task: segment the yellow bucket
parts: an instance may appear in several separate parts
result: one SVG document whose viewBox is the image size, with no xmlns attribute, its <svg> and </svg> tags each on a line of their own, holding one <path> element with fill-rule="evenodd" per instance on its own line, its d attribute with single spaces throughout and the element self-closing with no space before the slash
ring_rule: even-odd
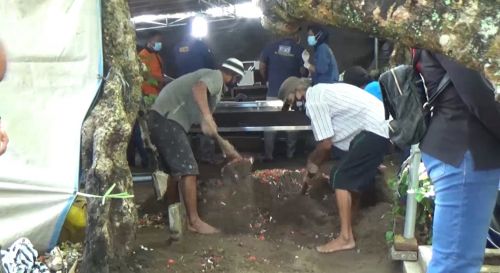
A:
<svg viewBox="0 0 500 273">
<path fill-rule="evenodd" d="M 83 242 L 85 235 L 85 231 L 87 215 L 86 206 L 86 199 L 78 195 L 68 212 L 61 234 L 60 241 Z"/>
</svg>

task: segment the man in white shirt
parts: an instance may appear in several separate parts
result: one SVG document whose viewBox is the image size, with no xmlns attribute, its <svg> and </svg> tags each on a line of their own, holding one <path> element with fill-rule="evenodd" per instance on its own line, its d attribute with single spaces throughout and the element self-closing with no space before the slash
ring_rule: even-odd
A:
<svg viewBox="0 0 500 273">
<path fill-rule="evenodd" d="M 383 104 L 375 97 L 355 86 L 343 83 L 320 84 L 310 87 L 308 83 L 296 77 L 290 77 L 280 86 L 279 98 L 290 104 L 305 97 L 306 105 L 306 112 L 310 119 L 315 138 L 318 143 L 314 151 L 309 155 L 306 168 L 308 173 L 305 179 L 305 187 L 310 179 L 316 175 L 322 162 L 328 159 L 332 145 L 348 152 L 330 175 L 330 184 L 335 192 L 341 224 L 341 229 L 339 237 L 317 248 L 318 252 L 328 253 L 355 248 L 355 240 L 352 232 L 351 217 L 352 194 L 361 191 L 373 182 L 377 171 L 377 167 L 381 164 L 390 144 L 388 137 L 388 127 L 385 120 Z"/>
</svg>

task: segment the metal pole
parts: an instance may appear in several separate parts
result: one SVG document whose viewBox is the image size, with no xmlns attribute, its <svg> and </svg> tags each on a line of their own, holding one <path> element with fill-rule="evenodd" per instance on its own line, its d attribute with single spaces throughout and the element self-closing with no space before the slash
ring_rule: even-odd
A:
<svg viewBox="0 0 500 273">
<path fill-rule="evenodd" d="M 379 66 L 379 52 L 378 39 L 376 36 L 374 39 L 374 54 L 375 64 L 375 68 L 378 72 Z"/>
<path fill-rule="evenodd" d="M 409 172 L 409 176 L 407 197 L 406 210 L 404 232 L 404 238 L 409 239 L 414 238 L 415 233 L 416 213 L 417 206 L 416 195 L 416 191 L 418 187 L 419 166 L 421 161 L 421 154 L 417 143 L 416 145 L 412 145 L 410 154 L 411 160 Z"/>
</svg>

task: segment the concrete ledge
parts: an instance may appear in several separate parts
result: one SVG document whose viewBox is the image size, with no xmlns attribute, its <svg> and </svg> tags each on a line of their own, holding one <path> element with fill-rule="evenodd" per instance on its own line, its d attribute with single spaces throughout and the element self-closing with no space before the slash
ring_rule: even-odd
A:
<svg viewBox="0 0 500 273">
<path fill-rule="evenodd" d="M 425 246 L 419 246 L 419 262 L 422 272 L 427 272 L 427 268 L 430 261 L 432 257 L 432 247 L 427 245 L 423 245 Z"/>
<path fill-rule="evenodd" d="M 422 271 L 420 266 L 418 262 L 404 261 L 403 264 L 403 272 L 406 273 L 426 273 Z"/>
<path fill-rule="evenodd" d="M 410 271 L 407 273 L 420 272 L 425 272 L 427 271 L 427 267 L 432 257 L 432 247 L 430 246 L 419 246 L 419 258 L 418 262 L 421 271 Z M 500 266 L 494 265 L 483 265 L 481 268 L 480 273 L 500 273 Z M 496 257 L 500 258 L 500 250 L 496 249 L 486 249 L 485 252 L 485 257 Z"/>
<path fill-rule="evenodd" d="M 390 255 L 392 259 L 392 260 L 411 261 L 417 261 L 418 257 L 418 252 L 414 251 L 401 251 L 395 250 L 394 245 L 390 250 Z"/>
</svg>

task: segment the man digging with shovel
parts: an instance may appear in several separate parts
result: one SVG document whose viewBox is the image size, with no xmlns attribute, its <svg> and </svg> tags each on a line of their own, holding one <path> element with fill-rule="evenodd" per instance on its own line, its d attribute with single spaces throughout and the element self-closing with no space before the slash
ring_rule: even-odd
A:
<svg viewBox="0 0 500 273">
<path fill-rule="evenodd" d="M 200 124 L 203 134 L 215 138 L 218 142 L 225 156 L 230 160 L 237 160 L 242 158 L 231 144 L 217 133 L 217 126 L 212 115 L 216 105 L 220 100 L 223 89 L 229 86 L 237 84 L 241 79 L 244 73 L 243 63 L 235 58 L 230 58 L 225 61 L 219 70 L 201 69 L 178 78 L 163 88 L 148 114 L 148 127 L 150 131 L 151 140 L 158 150 L 160 159 L 165 166 L 169 176 L 166 197 L 169 204 L 179 202 L 179 181 L 183 199 L 187 214 L 187 224 L 190 231 L 205 234 L 212 234 L 220 231 L 200 219 L 197 208 L 197 177 L 199 173 L 198 166 L 195 160 L 187 133 L 193 124 Z"/>
<path fill-rule="evenodd" d="M 347 152 L 336 169 L 332 170 L 329 181 L 335 193 L 340 219 L 340 234 L 336 239 L 316 248 L 319 253 L 328 253 L 355 248 L 355 242 L 352 230 L 351 216 L 352 194 L 361 191 L 374 181 L 378 166 L 382 163 L 384 157 L 389 147 L 388 128 L 385 119 L 383 104 L 374 96 L 355 86 L 343 83 L 320 84 L 310 87 L 308 83 L 296 77 L 291 77 L 284 81 L 279 90 L 279 98 L 285 102 L 291 104 L 295 101 L 305 99 L 306 113 L 311 120 L 312 129 L 317 143 L 315 150 L 309 155 L 307 163 L 307 174 L 305 178 L 302 193 L 306 194 L 309 180 L 318 173 L 320 164 L 328 159 L 332 145 L 337 147 Z"/>
</svg>

